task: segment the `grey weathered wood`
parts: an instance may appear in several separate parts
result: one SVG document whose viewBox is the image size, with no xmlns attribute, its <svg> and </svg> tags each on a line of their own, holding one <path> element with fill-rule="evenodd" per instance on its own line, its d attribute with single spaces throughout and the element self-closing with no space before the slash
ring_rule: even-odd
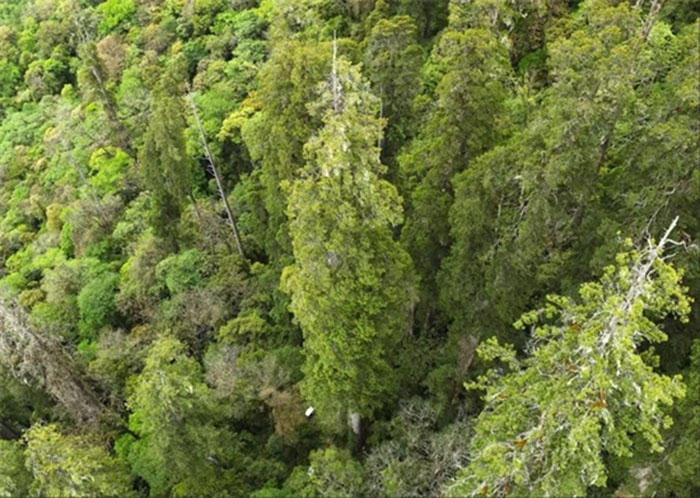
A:
<svg viewBox="0 0 700 498">
<path fill-rule="evenodd" d="M 220 173 L 215 163 L 203 130 L 196 105 L 191 93 L 188 93 L 187 98 L 193 114 L 205 155 L 216 181 L 218 190 L 225 207 L 229 223 L 232 229 L 238 250 L 241 256 L 245 258 L 244 252 L 237 224 L 230 205 Z"/>
<path fill-rule="evenodd" d="M 24 310 L 18 305 L 0 298 L 0 363 L 13 376 L 24 382 L 33 382 L 40 386 L 52 397 L 65 408 L 69 415 L 79 422 L 96 424 L 105 413 L 105 407 L 97 395 L 83 377 L 70 357 L 56 339 L 32 325 Z"/>
</svg>

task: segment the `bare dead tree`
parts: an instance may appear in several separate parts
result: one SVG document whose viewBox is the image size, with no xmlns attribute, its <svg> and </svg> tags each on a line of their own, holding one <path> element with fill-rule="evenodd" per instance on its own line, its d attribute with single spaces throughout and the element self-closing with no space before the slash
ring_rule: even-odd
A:
<svg viewBox="0 0 700 498">
<path fill-rule="evenodd" d="M 120 119 L 118 114 L 117 107 L 114 97 L 107 89 L 106 72 L 102 61 L 97 51 L 97 47 L 94 41 L 87 41 L 82 44 L 78 52 L 87 70 L 87 75 L 91 85 L 92 89 L 95 93 L 104 110 L 118 146 L 130 155 L 134 153 L 130 143 L 128 131 Z"/>
<path fill-rule="evenodd" d="M 94 210 L 97 215 L 97 221 L 104 227 L 108 227 L 110 223 L 109 217 L 106 214 L 102 204 L 102 200 L 92 184 L 89 180 L 88 175 L 84 168 L 78 163 L 73 152 L 73 147 L 68 137 L 69 131 L 79 124 L 70 116 L 70 109 L 65 106 L 58 106 L 56 113 L 56 122 L 61 124 L 56 129 L 55 137 L 48 143 L 53 146 L 51 150 L 62 154 L 66 161 L 78 175 L 81 181 L 81 185 L 84 187 L 91 202 Z"/>
<path fill-rule="evenodd" d="M 76 421 L 95 425 L 107 410 L 91 387 L 87 384 L 70 357 L 59 343 L 52 337 L 35 328 L 22 308 L 16 304 L 0 299 L 0 362 L 11 375 L 25 382 L 33 381 L 40 386 L 65 409 Z"/>
<path fill-rule="evenodd" d="M 337 68 L 337 39 L 334 32 L 332 59 L 331 87 L 333 102 L 333 107 L 335 114 L 339 114 L 341 111 L 342 86 L 339 80 Z"/>
<path fill-rule="evenodd" d="M 670 244 L 676 244 L 669 238 L 678 223 L 679 218 L 677 215 L 673 220 L 660 240 L 657 244 L 653 244 L 650 238 L 647 242 L 648 247 L 644 250 L 643 255 L 638 264 L 632 268 L 632 275 L 633 279 L 619 310 L 620 314 L 611 316 L 603 330 L 598 341 L 598 346 L 604 348 L 613 338 L 617 329 L 620 328 L 620 320 L 626 320 L 631 308 L 641 295 L 647 292 L 647 285 L 656 260 L 660 258 L 665 247 Z"/>
<path fill-rule="evenodd" d="M 646 41 L 657 17 L 660 10 L 663 5 L 663 0 L 653 0 L 650 7 L 646 18 L 643 23 L 641 31 L 642 40 Z M 638 0 L 634 6 L 634 9 L 641 8 L 642 1 Z"/>
<path fill-rule="evenodd" d="M 232 211 L 221 175 L 216 165 L 207 141 L 192 94 L 188 84 L 188 90 L 187 99 L 191 109 L 205 154 L 211 172 L 215 178 L 220 196 L 224 204 L 229 224 L 231 227 L 236 243 L 238 251 L 245 260 L 245 256 L 238 227 Z"/>
</svg>

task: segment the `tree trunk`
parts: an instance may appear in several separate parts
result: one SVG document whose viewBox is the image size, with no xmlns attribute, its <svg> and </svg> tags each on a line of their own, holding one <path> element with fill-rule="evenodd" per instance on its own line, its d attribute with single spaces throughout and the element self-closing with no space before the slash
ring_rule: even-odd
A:
<svg viewBox="0 0 700 498">
<path fill-rule="evenodd" d="M 12 375 L 22 380 L 30 379 L 42 387 L 65 408 L 74 419 L 82 423 L 96 424 L 105 412 L 105 408 L 94 391 L 85 381 L 69 356 L 55 339 L 33 328 L 25 312 L 17 305 L 7 303 L 0 299 L 0 360 Z"/>
<path fill-rule="evenodd" d="M 187 100 L 188 100 L 197 126 L 201 141 L 206 157 L 216 181 L 218 190 L 225 207 L 229 223 L 232 230 L 240 256 L 245 259 L 245 255 L 243 249 L 237 224 L 235 220 L 221 176 L 218 169 L 215 164 L 204 133 L 198 113 L 197 108 L 192 97 L 191 93 L 188 93 Z"/>
<path fill-rule="evenodd" d="M 359 413 L 355 412 L 350 412 L 348 415 L 348 425 L 354 434 L 359 438 L 361 431 L 361 417 Z"/>
</svg>

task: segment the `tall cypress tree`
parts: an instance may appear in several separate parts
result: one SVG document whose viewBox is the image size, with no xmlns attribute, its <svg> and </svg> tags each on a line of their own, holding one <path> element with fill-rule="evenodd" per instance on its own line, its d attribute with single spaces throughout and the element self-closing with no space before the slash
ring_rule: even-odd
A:
<svg viewBox="0 0 700 498">
<path fill-rule="evenodd" d="M 507 47 L 499 38 L 501 34 L 489 25 L 481 26 L 468 15 L 479 6 L 460 7 L 460 2 L 452 2 L 451 7 L 450 24 L 440 38 L 431 56 L 429 64 L 438 75 L 434 103 L 417 137 L 403 150 L 398 159 L 403 191 L 407 197 L 406 220 L 401 236 L 402 242 L 411 255 L 421 278 L 421 291 L 420 320 L 427 324 L 435 306 L 436 287 L 435 278 L 441 260 L 448 252 L 450 241 L 448 213 L 453 200 L 452 177 L 467 168 L 473 159 L 501 140 L 506 125 L 504 102 L 508 94 L 507 84 L 511 74 Z"/>
<path fill-rule="evenodd" d="M 290 250 L 285 215 L 286 197 L 279 183 L 293 179 L 303 164 L 303 146 L 318 126 L 318 120 L 310 115 L 307 107 L 314 97 L 314 84 L 323 77 L 328 67 L 328 55 L 320 50 L 318 44 L 292 40 L 279 41 L 275 40 L 272 44 L 270 57 L 259 73 L 260 84 L 256 94 L 262 108 L 242 128 L 243 137 L 253 160 L 260 161 L 261 183 L 265 210 L 267 214 L 266 231 L 263 242 L 266 253 L 272 262 L 276 263 L 289 254 Z"/>
<path fill-rule="evenodd" d="M 367 75 L 372 84 L 372 91 L 382 99 L 382 116 L 388 120 L 386 139 L 382 145 L 382 158 L 387 162 L 394 159 L 396 152 L 408 137 L 412 118 L 411 107 L 412 102 L 420 90 L 419 75 L 424 56 L 424 52 L 418 41 L 416 26 L 409 16 L 396 16 L 389 19 L 381 19 L 374 26 L 369 35 L 365 54 Z"/>
<path fill-rule="evenodd" d="M 184 104 L 182 98 L 184 91 L 184 60 L 176 56 L 161 76 L 153 93 L 152 117 L 144 138 L 144 144 L 140 154 L 141 173 L 146 187 L 151 191 L 151 222 L 157 234 L 167 240 L 174 240 L 176 232 L 175 228 L 187 198 L 191 191 L 192 173 L 187 160 L 184 132 L 186 125 Z"/>
<path fill-rule="evenodd" d="M 359 68 L 340 57 L 334 65 L 330 79 L 323 83 L 320 98 L 313 111 L 321 115 L 323 127 L 305 146 L 306 161 L 299 178 L 289 186 L 288 212 L 295 263 L 284 270 L 282 288 L 292 296 L 291 308 L 303 330 L 306 350 L 304 393 L 324 419 L 341 421 L 345 414 L 368 416 L 382 405 L 395 380 L 390 358 L 408 326 L 408 310 L 412 303 L 413 284 L 410 259 L 393 238 L 391 229 L 401 222 L 400 199 L 394 186 L 381 178 L 387 168 L 380 163 L 378 143 L 382 135 L 383 120 L 377 117 L 378 101 L 370 92 L 368 84 L 361 76 Z"/>
</svg>

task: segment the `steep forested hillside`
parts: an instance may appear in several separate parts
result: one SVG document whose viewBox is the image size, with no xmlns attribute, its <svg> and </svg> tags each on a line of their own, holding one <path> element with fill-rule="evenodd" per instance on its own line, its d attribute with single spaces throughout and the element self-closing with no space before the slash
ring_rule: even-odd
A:
<svg viewBox="0 0 700 498">
<path fill-rule="evenodd" d="M 0 2 L 0 496 L 257 497 L 551 496 L 560 497 L 700 496 L 700 2 L 696 0 L 6 0 Z"/>
</svg>

